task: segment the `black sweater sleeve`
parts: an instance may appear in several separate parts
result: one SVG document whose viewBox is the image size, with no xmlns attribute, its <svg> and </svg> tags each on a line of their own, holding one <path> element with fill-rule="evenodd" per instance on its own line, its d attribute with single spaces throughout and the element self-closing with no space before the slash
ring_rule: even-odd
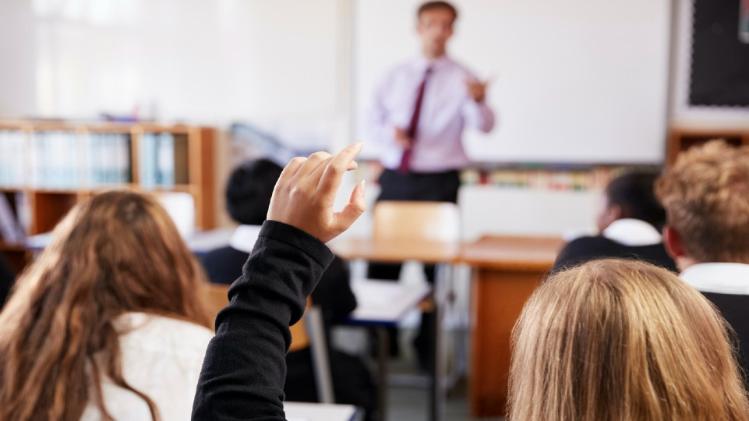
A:
<svg viewBox="0 0 749 421">
<path fill-rule="evenodd" d="M 243 275 L 233 283 L 229 291 L 230 304 L 218 314 L 216 335 L 209 344 L 198 383 L 193 409 L 192 420 L 218 421 L 239 420 L 268 421 L 284 420 L 283 401 L 283 389 L 286 372 L 285 357 L 290 341 L 289 325 L 294 323 L 302 316 L 307 298 L 334 257 L 325 245 L 305 232 L 284 224 L 268 221 L 263 226 L 260 237 L 243 269 Z"/>
<path fill-rule="evenodd" d="M 312 300 L 314 304 L 319 306 L 323 314 L 325 320 L 326 326 L 330 326 L 340 322 L 346 320 L 349 316 L 357 307 L 357 301 L 350 284 L 350 272 L 347 263 L 339 257 L 335 258 L 323 275 L 319 284 L 312 294 Z"/>
</svg>

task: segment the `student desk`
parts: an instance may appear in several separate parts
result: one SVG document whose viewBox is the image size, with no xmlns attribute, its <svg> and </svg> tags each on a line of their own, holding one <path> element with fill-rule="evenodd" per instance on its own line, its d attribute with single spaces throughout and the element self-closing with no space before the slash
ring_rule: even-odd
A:
<svg viewBox="0 0 749 421">
<path fill-rule="evenodd" d="M 347 260 L 361 259 L 365 260 L 392 263 L 401 263 L 407 261 L 416 261 L 437 266 L 435 282 L 433 288 L 435 300 L 434 309 L 436 327 L 441 326 L 442 312 L 442 307 L 441 303 L 445 302 L 445 293 L 441 287 L 450 275 L 451 265 L 455 263 L 460 254 L 461 244 L 451 242 L 438 242 L 375 240 L 368 238 L 346 238 L 333 241 L 329 245 L 336 254 Z M 436 364 L 433 368 L 429 404 L 429 419 L 435 421 L 443 420 L 445 388 L 445 369 L 444 364 Z M 442 341 L 441 328 L 435 329 L 434 361 L 442 363 L 444 348 Z M 380 384 L 381 389 L 388 386 L 384 384 Z"/>
<path fill-rule="evenodd" d="M 469 397 L 472 416 L 499 416 L 504 414 L 507 394 L 507 382 L 509 373 L 511 332 L 523 306 L 530 295 L 550 270 L 564 241 L 559 237 L 486 236 L 474 242 L 461 244 L 451 243 L 422 243 L 379 241 L 362 238 L 352 238 L 333 242 L 330 247 L 343 258 L 391 262 L 400 262 L 411 260 L 439 264 L 444 268 L 452 264 L 466 264 L 473 268 L 471 315 L 471 364 L 469 384 Z M 444 372 L 438 366 L 434 374 L 430 419 L 441 420 L 441 401 L 444 396 L 443 384 Z M 439 297 L 438 282 L 435 286 L 435 295 Z M 437 347 L 436 352 L 441 353 L 441 347 Z"/>
<path fill-rule="evenodd" d="M 376 333 L 378 341 L 377 363 L 378 367 L 378 403 L 379 421 L 385 420 L 387 413 L 387 400 L 389 341 L 387 327 L 397 327 L 406 315 L 417 308 L 422 301 L 431 294 L 431 288 L 428 284 L 405 285 L 400 282 L 395 282 L 359 279 L 355 279 L 350 283 L 357 300 L 357 307 L 351 315 L 349 321 L 349 325 L 371 328 Z"/>
<path fill-rule="evenodd" d="M 473 270 L 471 314 L 471 364 L 469 384 L 469 399 L 471 414 L 476 417 L 499 416 L 505 413 L 511 350 L 511 332 L 525 302 L 552 267 L 558 253 L 565 242 L 560 238 L 546 237 L 486 236 L 475 242 L 464 245 L 461 252 L 460 261 L 471 266 Z"/>
</svg>

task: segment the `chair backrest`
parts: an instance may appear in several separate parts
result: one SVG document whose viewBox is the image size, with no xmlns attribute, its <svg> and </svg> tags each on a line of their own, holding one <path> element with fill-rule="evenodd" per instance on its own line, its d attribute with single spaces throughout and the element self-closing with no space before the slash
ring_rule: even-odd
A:
<svg viewBox="0 0 749 421">
<path fill-rule="evenodd" d="M 318 402 L 331 404 L 335 402 L 326 335 L 320 309 L 312 305 L 311 299 L 308 298 L 305 314 L 298 322 L 290 327 L 292 341 L 289 350 L 291 352 L 309 347 L 311 349 L 313 370 L 318 393 Z M 204 302 L 214 321 L 218 314 L 228 303 L 229 285 L 209 284 L 204 287 Z"/>
<path fill-rule="evenodd" d="M 381 201 L 374 208 L 373 237 L 377 240 L 439 241 L 451 242 L 460 240 L 460 214 L 458 206 L 452 203 L 438 202 Z"/>
<path fill-rule="evenodd" d="M 205 291 L 203 295 L 204 299 L 204 304 L 213 320 L 214 320 L 218 314 L 228 303 L 228 285 L 213 284 L 209 284 L 204 287 Z M 290 327 L 292 342 L 290 346 L 290 351 L 300 350 L 310 346 L 310 340 L 305 323 L 305 318 L 301 318 L 298 322 Z M 310 303 L 308 301 L 308 309 Z"/>
</svg>

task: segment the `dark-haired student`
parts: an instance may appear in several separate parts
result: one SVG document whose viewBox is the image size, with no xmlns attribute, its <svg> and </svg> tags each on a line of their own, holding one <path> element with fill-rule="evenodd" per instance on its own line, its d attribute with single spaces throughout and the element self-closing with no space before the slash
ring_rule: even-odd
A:
<svg viewBox="0 0 749 421">
<path fill-rule="evenodd" d="M 307 297 L 314 289 L 334 256 L 325 244 L 349 228 L 365 209 L 362 183 L 353 190 L 346 206 L 337 212 L 332 208 L 345 171 L 356 167 L 355 157 L 361 149 L 361 143 L 347 147 L 335 157 L 325 153 L 316 153 L 307 158 L 295 158 L 284 169 L 274 190 L 267 217 L 254 248 L 243 268 L 243 275 L 233 283 L 229 292 L 230 304 L 218 314 L 216 335 L 209 344 L 198 384 L 193 410 L 192 419 L 216 421 L 231 420 L 285 420 L 283 405 L 286 368 L 285 355 L 290 344 L 289 326 L 299 320 L 303 313 Z"/>
<path fill-rule="evenodd" d="M 228 213 L 239 224 L 230 240 L 230 245 L 210 252 L 201 260 L 211 282 L 228 284 L 242 276 L 242 268 L 259 239 L 268 211 L 274 187 L 282 171 L 282 167 L 270 160 L 260 159 L 242 164 L 233 171 L 229 178 L 226 189 L 226 200 Z M 339 403 L 352 404 L 365 409 L 367 419 L 372 418 L 375 407 L 375 387 L 370 373 L 364 362 L 354 356 L 329 348 L 335 398 Z M 348 265 L 341 258 L 334 256 L 317 287 L 311 294 L 313 303 L 321 308 L 326 328 L 345 320 L 356 307 L 357 303 L 349 282 L 350 276 Z M 288 400 L 313 402 L 317 400 L 316 386 L 310 348 L 288 353 L 286 358 L 287 368 L 285 391 Z"/>
<path fill-rule="evenodd" d="M 681 154 L 674 165 L 666 171 L 657 184 L 657 193 L 667 211 L 667 225 L 665 229 L 665 241 L 681 272 L 681 278 L 704 294 L 718 309 L 734 330 L 738 341 L 739 360 L 745 373 L 749 372 L 749 146 L 734 148 L 722 142 L 711 142 L 702 147 L 695 147 Z"/>
<path fill-rule="evenodd" d="M 597 219 L 599 234 L 595 236 L 584 236 L 571 241 L 561 251 L 554 266 L 554 271 L 584 263 L 591 260 L 606 258 L 627 258 L 641 260 L 675 271 L 677 266 L 667 252 L 660 232 L 665 222 L 666 216 L 665 211 L 655 196 L 654 187 L 658 174 L 651 171 L 638 170 L 624 173 L 613 179 L 605 188 L 605 203 Z"/>
</svg>

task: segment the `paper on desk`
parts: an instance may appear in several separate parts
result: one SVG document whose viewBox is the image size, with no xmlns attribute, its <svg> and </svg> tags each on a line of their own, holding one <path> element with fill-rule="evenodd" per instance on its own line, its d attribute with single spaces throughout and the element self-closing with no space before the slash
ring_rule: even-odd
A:
<svg viewBox="0 0 749 421">
<path fill-rule="evenodd" d="M 397 322 L 410 310 L 414 309 L 423 298 L 429 293 L 430 287 L 426 283 L 408 284 L 400 282 L 377 280 L 355 280 L 352 284 L 353 291 L 357 299 L 357 306 L 352 318 L 357 320 L 372 321 Z"/>
</svg>

